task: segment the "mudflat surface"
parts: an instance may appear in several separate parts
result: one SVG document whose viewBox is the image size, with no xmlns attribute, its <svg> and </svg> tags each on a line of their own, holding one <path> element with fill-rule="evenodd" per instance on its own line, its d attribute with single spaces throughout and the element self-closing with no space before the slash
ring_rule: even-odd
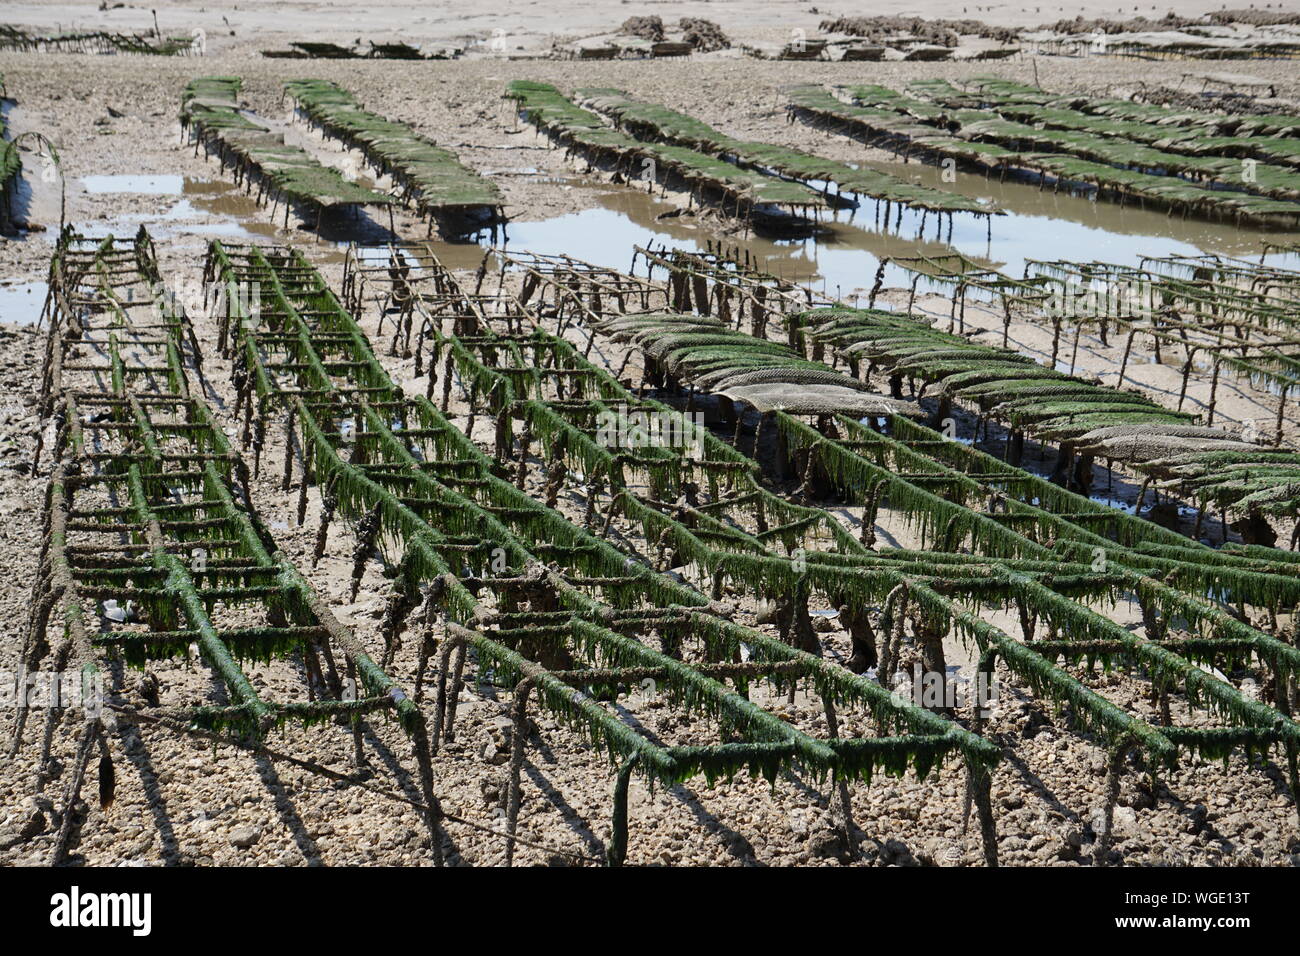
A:
<svg viewBox="0 0 1300 956">
<path fill-rule="evenodd" d="M 937 184 L 938 171 L 787 121 L 780 88 L 798 82 L 877 82 L 897 88 L 911 79 L 997 74 L 1063 92 L 1123 93 L 1141 84 L 1180 84 L 1186 63 L 1040 58 L 981 64 L 771 62 L 722 55 L 679 61 L 566 62 L 489 56 L 442 62 L 273 60 L 256 54 L 295 39 L 479 42 L 504 29 L 509 52 L 611 31 L 626 15 L 708 16 L 737 39 L 776 40 L 821 21 L 803 3 L 654 4 L 484 5 L 469 19 L 452 4 L 391 5 L 361 14 L 337 4 L 170 5 L 162 14 L 164 33 L 206 30 L 209 54 L 198 59 L 0 53 L 12 132 L 40 131 L 57 146 L 61 164 L 49 175 L 33 153 L 19 212 L 46 231 L 0 243 L 0 643 L 0 670 L 17 669 L 30 599 L 45 480 L 29 468 L 38 425 L 34 404 L 44 339 L 34 326 L 60 216 L 87 232 L 128 234 L 144 223 L 155 237 L 163 276 L 181 290 L 197 288 L 208 238 L 296 244 L 337 284 L 347 240 L 383 241 L 387 217 L 325 222 L 322 238 L 294 213 L 286 221 L 236 188 L 215 162 L 183 142 L 176 116 L 183 84 L 196 75 L 240 75 L 246 107 L 326 162 L 362 179 L 371 175 L 355 155 L 293 121 L 280 87 L 294 76 L 335 79 L 371 109 L 410 124 L 501 185 L 517 247 L 550 244 L 584 257 L 609 254 L 622 269 L 646 235 L 690 244 L 722 238 L 830 294 L 866 297 L 878 258 L 918 247 L 914 224 L 894 235 L 845 221 L 821 244 L 777 244 L 745 235 L 735 223 L 682 212 L 687 198 L 609 182 L 519 124 L 500 94 L 511 78 L 545 79 L 562 87 L 613 85 L 698 117 L 732 135 L 783 143 Z M 288 765 L 164 732 L 127 733 L 119 740 L 118 799 L 107 815 L 95 810 L 74 858 L 87 863 L 428 864 L 429 855 L 418 814 L 390 796 L 401 791 L 409 744 L 382 719 L 368 728 L 373 790 L 334 783 Z M 829 783 L 791 778 L 697 782 L 653 792 L 633 782 L 629 864 L 836 864 Z M 1235 757 L 1226 765 L 1190 766 L 1163 776 L 1155 792 L 1130 773 L 1119 800 L 1116 849 L 1129 865 L 1300 862 L 1300 834 L 1281 770 Z M 1062 717 L 1013 684 L 986 731 L 1009 749 L 992 787 L 1005 863 L 1075 865 L 1086 860 L 1103 798 L 1105 751 L 1067 729 Z M 1244 254 L 1258 250 L 1261 234 L 960 175 L 951 188 L 987 196 L 1020 218 L 994 219 L 987 250 L 1000 265 L 1047 247 L 1079 259 L 1164 252 L 1171 246 Z M 612 769 L 573 732 L 539 715 L 540 746 L 530 746 L 521 819 L 520 863 L 562 863 L 601 857 L 607 835 Z M 885 778 L 853 787 L 853 813 L 865 836 L 858 864 L 977 864 L 978 831 L 963 829 L 963 774 L 952 766 L 925 781 Z M 435 761 L 435 790 L 448 810 L 480 825 L 451 827 L 454 863 L 491 864 L 502 861 L 505 840 L 494 834 L 504 806 L 508 700 L 472 682 L 463 693 L 456 740 Z M 293 520 L 295 493 L 279 490 L 281 448 L 272 442 L 253 495 L 275 538 L 342 619 L 375 648 L 388 584 L 372 561 L 355 602 L 348 598 L 352 540 L 340 523 L 320 567 L 308 568 L 320 502 L 313 491 L 305 525 Z M 30 26 L 144 29 L 147 10 L 96 11 L 90 5 L 13 4 L 5 19 Z M 0 832 L 16 832 L 31 811 L 38 728 L 32 724 L 17 758 L 0 757 Z M 277 733 L 273 749 L 347 771 L 353 742 L 345 729 L 329 725 Z M 194 317 L 217 412 L 233 429 L 230 369 L 215 353 L 216 325 L 200 314 Z M 1220 390 L 1219 413 L 1232 421 L 1271 421 L 1274 400 L 1242 383 Z M 967 15 L 1002 24 L 1117 11 L 1088 3 L 1069 8 L 972 7 Z M 1157 717 L 1146 684 L 1098 671 L 1088 685 L 1137 714 Z M 655 732 L 679 742 L 705 742 L 711 731 L 645 704 L 637 711 Z M 1120 351 L 1084 337 L 1074 355 L 1077 370 L 1114 382 Z M 1166 397 L 1178 387 L 1178 368 L 1131 362 L 1127 383 Z M 198 699 L 206 685 L 201 666 L 153 668 L 166 693 Z M 822 718 L 816 704 L 757 691 L 755 701 L 814 731 Z M 1251 61 L 1232 68 L 1275 83 L 1284 98 L 1300 95 L 1292 63 Z M 0 843 L 2 863 L 38 863 L 44 858 L 48 835 Z M 1051 331 L 1020 321 L 1010 328 L 1014 346 L 1046 361 Z M 472 244 L 433 244 L 452 268 L 476 269 L 483 250 Z M 288 694 L 301 680 L 292 664 L 255 667 L 257 679 Z M 417 666 L 414 640 L 397 654 L 394 676 L 409 684 Z M 71 722 L 55 735 L 54 753 L 66 768 L 74 746 Z M 903 517 L 884 514 L 883 529 L 901 547 L 911 541 Z M 972 308 L 967 319 L 1000 339 L 1000 318 Z M 397 212 L 397 232 L 414 239 L 426 229 L 407 212 Z M 376 348 L 396 379 L 414 379 L 414 368 Z M 946 13 L 911 3 L 886 3 L 879 12 Z M 916 306 L 946 316 L 947 300 L 922 294 Z M 959 241 L 978 253 L 985 240 L 982 223 Z M 842 732 L 872 733 L 867 721 L 846 714 Z M 373 308 L 360 317 L 375 343 L 383 341 Z M 1203 403 L 1209 383 L 1194 379 L 1187 401 Z M 1175 700 L 1174 721 L 1203 722 Z M 902 304 L 908 294 L 891 281 L 885 300 Z M 830 633 L 826 645 L 843 655 L 847 638 Z M 139 674 L 118 675 L 129 695 Z M 475 438 L 492 440 L 481 416 Z M 1013 614 L 990 617 L 1011 629 Z"/>
</svg>

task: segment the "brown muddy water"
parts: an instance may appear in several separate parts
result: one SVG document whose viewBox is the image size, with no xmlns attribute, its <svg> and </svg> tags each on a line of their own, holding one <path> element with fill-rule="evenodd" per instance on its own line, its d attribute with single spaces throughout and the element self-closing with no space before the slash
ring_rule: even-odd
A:
<svg viewBox="0 0 1300 956">
<path fill-rule="evenodd" d="M 78 185 L 89 194 L 156 197 L 157 205 L 167 207 L 147 212 L 124 213 L 107 220 L 74 222 L 74 227 L 94 236 L 105 233 L 130 234 L 144 224 L 156 240 L 186 236 L 218 238 L 244 242 L 271 241 L 279 237 L 279 230 L 269 219 L 269 211 L 232 183 L 218 179 L 210 180 L 171 175 L 102 175 L 82 177 L 70 185 Z M 57 241 L 57 230 L 49 230 L 45 235 L 50 242 Z"/>
</svg>

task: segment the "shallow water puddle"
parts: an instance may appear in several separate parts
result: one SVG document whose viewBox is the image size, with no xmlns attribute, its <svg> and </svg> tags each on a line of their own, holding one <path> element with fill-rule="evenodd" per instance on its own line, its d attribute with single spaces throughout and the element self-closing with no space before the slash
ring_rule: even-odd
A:
<svg viewBox="0 0 1300 956">
<path fill-rule="evenodd" d="M 108 232 L 121 236 L 132 234 L 143 224 L 155 240 L 173 239 L 183 236 L 210 237 L 247 242 L 277 238 L 275 227 L 264 223 L 221 220 L 202 222 L 188 222 L 167 213 L 157 214 L 130 214 L 119 216 L 113 219 L 72 223 L 75 228 L 86 233 L 98 235 Z M 57 236 L 46 235 L 47 241 L 57 241 Z"/>
<path fill-rule="evenodd" d="M 0 322 L 21 325 L 35 325 L 42 313 L 48 290 L 48 283 L 38 280 L 11 285 L 0 285 Z"/>
<path fill-rule="evenodd" d="M 631 266 L 633 245 L 665 245 L 700 251 L 705 249 L 706 241 L 718 239 L 747 248 L 769 271 L 795 281 L 811 282 L 824 276 L 817 259 L 820 254 L 834 259 L 843 250 L 835 248 L 838 237 L 829 237 L 820 243 L 771 240 L 751 235 L 746 239 L 716 233 L 717 221 L 682 213 L 677 206 L 635 189 L 613 189 L 603 186 L 577 186 L 590 194 L 592 208 L 540 221 L 513 221 L 506 227 L 506 248 L 543 254 L 566 254 L 603 266 L 626 271 Z M 845 271 L 845 291 L 871 280 L 871 272 L 849 284 Z"/>
<path fill-rule="evenodd" d="M 452 242 L 430 239 L 422 243 L 434 254 L 443 265 L 452 270 L 463 271 L 476 270 L 482 262 L 486 247 L 473 242 Z M 386 266 L 389 260 L 390 247 L 386 245 L 360 245 L 355 247 L 355 255 L 367 266 Z M 346 251 L 352 244 L 348 242 L 341 242 L 336 245 L 342 251 Z M 408 256 L 407 259 L 414 268 L 417 263 Z"/>
<path fill-rule="evenodd" d="M 161 174 L 153 175 L 123 174 L 125 175 L 93 175 L 81 177 L 80 181 L 87 192 L 94 194 L 124 193 L 150 195 L 179 195 L 183 192 L 185 176 Z"/>
<path fill-rule="evenodd" d="M 1096 200 L 1092 189 L 1072 191 L 1065 187 L 1054 192 L 1049 184 L 1040 189 L 1036 182 L 1009 178 L 1002 182 L 982 174 L 956 171 L 953 181 L 944 181 L 941 167 L 916 163 L 870 161 L 858 164 L 914 183 L 963 195 L 1002 208 L 1008 215 L 995 218 L 993 225 L 994 239 L 998 237 L 998 223 L 1014 224 L 1022 217 L 1031 217 L 1061 224 L 1071 223 L 1095 231 L 1091 243 L 1076 254 L 1076 260 L 1107 258 L 1098 244 L 1112 237 L 1132 237 L 1140 240 L 1162 237 L 1183 242 L 1207 251 L 1239 255 L 1259 254 L 1262 239 L 1277 235 L 1248 226 L 1239 227 L 1232 223 L 1182 217 L 1136 204 L 1121 205 L 1107 200 Z M 914 234 L 920 217 L 904 212 L 903 224 L 905 233 L 910 220 Z M 935 223 L 931 216 L 925 232 L 932 237 Z M 987 228 L 981 221 L 979 231 Z M 959 225 L 964 217 L 956 217 Z"/>
<path fill-rule="evenodd" d="M 201 180 L 178 176 L 92 176 L 82 178 L 88 192 L 129 193 L 167 197 L 180 196 L 179 201 L 165 200 L 167 207 L 157 212 L 121 214 L 110 220 L 75 224 L 79 228 L 96 233 L 107 231 L 118 233 L 133 232 L 143 223 L 157 240 L 189 235 L 249 241 L 277 237 L 277 227 L 264 221 L 256 201 L 231 183 L 214 180 Z M 121 189 L 117 186 L 123 181 L 129 181 Z"/>
<path fill-rule="evenodd" d="M 548 254 L 565 253 L 603 266 L 625 270 L 631 265 L 631 245 L 666 245 L 700 251 L 708 238 L 746 249 L 771 273 L 819 287 L 828 297 L 852 300 L 856 289 L 865 297 L 882 258 L 957 253 L 1018 278 L 1030 260 L 1105 261 L 1137 266 L 1143 257 L 1216 253 L 1258 260 L 1263 241 L 1280 235 L 1221 223 L 1187 220 L 1136 207 L 1126 207 L 1018 182 L 1000 182 L 960 173 L 956 183 L 940 183 L 940 169 L 909 164 L 866 163 L 899 176 L 992 202 L 1007 212 L 988 221 L 968 215 L 940 218 L 910 210 L 891 209 L 888 226 L 874 199 L 863 199 L 856 209 L 839 209 L 826 219 L 829 234 L 793 240 L 717 234 L 717 221 L 680 213 L 678 207 L 635 189 L 612 189 L 602 183 L 575 186 L 591 195 L 592 208 L 539 221 L 514 221 L 508 227 L 508 247 Z M 912 274 L 892 264 L 885 269 L 886 286 L 909 286 Z M 1265 260 L 1281 264 L 1293 256 L 1278 252 Z"/>
</svg>

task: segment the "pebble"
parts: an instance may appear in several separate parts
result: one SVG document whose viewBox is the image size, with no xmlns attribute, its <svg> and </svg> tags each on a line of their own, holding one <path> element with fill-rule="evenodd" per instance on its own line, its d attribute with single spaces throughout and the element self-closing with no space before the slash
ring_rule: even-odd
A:
<svg viewBox="0 0 1300 956">
<path fill-rule="evenodd" d="M 250 848 L 258 842 L 262 835 L 260 828 L 253 826 L 241 826 L 232 831 L 229 837 L 230 844 L 236 847 L 244 849 Z"/>
</svg>

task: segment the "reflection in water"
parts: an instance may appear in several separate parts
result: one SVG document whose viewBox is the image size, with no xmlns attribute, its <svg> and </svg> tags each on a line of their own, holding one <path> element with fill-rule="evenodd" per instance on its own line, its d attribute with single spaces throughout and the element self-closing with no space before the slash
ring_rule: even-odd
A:
<svg viewBox="0 0 1300 956">
<path fill-rule="evenodd" d="M 816 288 L 826 296 L 864 303 L 882 258 L 959 253 L 1013 276 L 1022 276 L 1027 259 L 1099 260 L 1134 265 L 1141 257 L 1217 253 L 1257 259 L 1264 238 L 1287 239 L 1287 235 L 1189 219 L 1089 199 L 1086 191 L 1078 195 L 1013 180 L 1001 183 L 978 174 L 957 172 L 955 182 L 943 183 L 941 168 L 914 163 L 869 162 L 861 164 L 925 185 L 945 189 L 998 206 L 1008 214 L 987 220 L 970 216 L 924 217 L 917 211 L 891 209 L 888 226 L 876 201 L 863 198 L 856 209 L 835 209 L 828 234 L 804 239 L 778 240 L 719 231 L 719 222 L 706 212 L 701 219 L 645 192 L 579 176 L 566 178 L 591 208 L 539 221 L 516 221 L 507 226 L 507 247 L 545 254 L 565 253 L 610 268 L 628 270 L 634 245 L 667 245 L 700 251 L 711 238 L 745 250 L 769 272 Z M 93 176 L 82 179 L 90 191 L 151 192 L 184 197 L 164 213 L 119 217 L 122 225 L 145 222 L 167 234 L 217 236 L 244 241 L 284 239 L 285 235 L 251 196 L 224 180 L 200 180 L 171 176 Z M 391 239 L 386 225 L 363 214 L 325 216 L 320 238 L 344 248 L 350 241 L 379 247 Z M 486 230 L 473 242 L 430 241 L 429 245 L 449 268 L 476 269 L 492 236 Z M 886 286 L 907 286 L 911 275 L 893 265 L 885 271 Z M 1297 257 L 1275 254 L 1266 261 L 1295 266 Z"/>
<path fill-rule="evenodd" d="M 471 241 L 451 242 L 430 239 L 421 241 L 438 259 L 444 266 L 455 271 L 466 271 L 475 270 L 480 266 L 489 247 L 487 243 L 479 244 Z M 389 259 L 389 247 L 382 243 L 369 243 L 361 242 L 356 245 L 354 254 L 364 262 L 370 265 L 386 265 Z M 348 242 L 338 242 L 337 247 L 342 254 L 352 243 Z"/>
<path fill-rule="evenodd" d="M 185 235 L 216 238 L 244 242 L 276 239 L 279 232 L 273 223 L 266 222 L 254 198 L 245 194 L 231 182 L 200 180 L 177 176 L 91 176 L 82 178 L 88 192 L 136 193 L 182 197 L 159 212 L 125 213 L 108 220 L 74 223 L 75 227 L 90 234 L 112 233 L 122 235 L 133 233 L 143 223 L 156 240 Z M 49 241 L 57 241 L 57 234 L 47 233 Z"/>
<path fill-rule="evenodd" d="M 233 183 L 221 180 L 198 180 L 187 178 L 184 184 L 185 199 L 182 205 L 212 217 L 218 221 L 209 224 L 205 234 L 219 234 L 228 229 L 238 230 L 244 240 L 258 237 L 275 238 L 277 231 L 275 224 L 262 221 L 262 211 L 255 199 Z"/>
<path fill-rule="evenodd" d="M 676 215 L 679 207 L 636 190 L 593 188 L 589 190 L 596 207 L 538 222 L 514 221 L 508 228 L 508 247 L 543 254 L 566 254 L 607 267 L 626 271 L 631 265 L 633 245 L 668 245 L 695 251 L 704 251 L 707 241 L 721 237 L 727 245 L 743 247 L 768 271 L 794 281 L 813 284 L 834 296 L 837 288 L 846 296 L 856 289 L 870 287 L 880 255 L 913 255 L 919 244 L 903 237 L 837 226 L 831 235 L 800 240 L 774 240 L 756 236 L 722 235 L 714 231 L 715 221 L 697 222 L 692 216 Z M 949 250 L 944 244 L 926 242 L 920 247 L 935 254 Z"/>
<path fill-rule="evenodd" d="M 185 179 L 184 190 L 187 205 L 201 213 L 214 217 L 216 221 L 201 227 L 187 227 L 184 231 L 198 234 L 224 236 L 248 242 L 258 238 L 286 240 L 286 232 L 283 228 L 283 206 L 279 207 L 272 222 L 272 206 L 258 206 L 255 196 L 244 192 L 243 188 L 225 180 L 203 180 Z M 307 214 L 307 224 L 312 227 L 307 236 L 308 240 L 331 242 L 344 241 L 385 242 L 392 238 L 383 211 L 343 207 L 327 210 L 321 219 L 319 235 L 314 228 L 316 221 L 314 215 Z M 371 217 L 372 213 L 380 217 L 381 222 Z M 296 238 L 298 230 L 290 230 Z"/>
<path fill-rule="evenodd" d="M 1040 189 L 1037 183 L 1008 178 L 1004 183 L 977 173 L 956 172 L 954 182 L 943 182 L 941 167 L 916 163 L 870 162 L 858 164 L 916 183 L 993 203 L 1011 214 L 993 221 L 995 251 L 999 232 L 1004 240 L 1017 237 L 1012 228 L 1018 217 L 1045 218 L 1105 234 L 1092 237 L 1100 254 L 1085 257 L 1099 259 L 1125 254 L 1124 236 L 1140 242 L 1171 238 L 1206 252 L 1234 255 L 1258 255 L 1263 237 L 1278 235 L 1249 226 L 1238 227 L 1230 222 L 1188 219 L 1126 203 L 1123 207 L 1114 202 L 1093 200 L 1096 191 L 1087 188 L 1073 193 L 1064 187 L 1057 193 L 1048 185 Z M 1115 253 L 1107 253 L 1104 243 L 1119 239 Z M 994 255 L 995 259 L 1014 265 L 1014 257 Z M 983 223 L 966 231 L 983 233 Z"/>
<path fill-rule="evenodd" d="M 219 238 L 238 242 L 291 241 L 301 235 L 297 229 L 283 229 L 282 205 L 270 221 L 271 206 L 259 206 L 255 197 L 230 181 L 198 179 L 165 175 L 105 175 L 82 177 L 81 182 L 88 193 L 112 193 L 181 197 L 160 211 L 122 214 L 107 220 L 73 223 L 77 228 L 92 234 L 107 232 L 122 234 L 133 232 L 143 223 L 157 240 L 184 235 Z M 313 228 L 308 234 L 309 240 L 386 242 L 393 236 L 387 225 L 374 221 L 366 211 L 342 208 L 328 211 L 322 218 L 319 236 Z M 52 231 L 46 236 L 51 242 L 58 239 Z"/>
<path fill-rule="evenodd" d="M 960 252 L 979 263 L 1017 277 L 1023 275 L 1026 259 L 1096 260 L 1136 265 L 1142 257 L 1217 253 L 1257 259 L 1264 239 L 1280 235 L 1226 224 L 1183 219 L 1135 207 L 1123 207 L 1020 182 L 1002 182 L 960 172 L 955 183 L 941 183 L 939 168 L 874 162 L 870 166 L 996 204 L 1008 213 L 988 221 L 970 216 L 955 216 L 950 223 L 928 216 L 921 237 L 922 215 L 905 209 L 900 222 L 895 208 L 888 227 L 879 226 L 875 201 L 865 198 L 856 210 L 837 210 L 829 235 L 797 240 L 771 240 L 758 237 L 725 236 L 726 243 L 746 249 L 772 273 L 817 287 L 830 297 L 851 299 L 871 288 L 881 258 Z M 691 216 L 676 214 L 678 207 L 639 191 L 596 184 L 585 186 L 595 208 L 540 221 L 516 221 L 509 226 L 509 246 L 544 254 L 565 253 L 609 268 L 628 269 L 632 245 L 666 244 L 692 250 L 703 250 L 706 239 L 717 238 L 712 222 L 698 222 Z M 891 265 L 884 276 L 887 286 L 904 286 L 910 274 Z M 1286 264 L 1286 255 L 1270 255 L 1265 261 Z"/>
</svg>

